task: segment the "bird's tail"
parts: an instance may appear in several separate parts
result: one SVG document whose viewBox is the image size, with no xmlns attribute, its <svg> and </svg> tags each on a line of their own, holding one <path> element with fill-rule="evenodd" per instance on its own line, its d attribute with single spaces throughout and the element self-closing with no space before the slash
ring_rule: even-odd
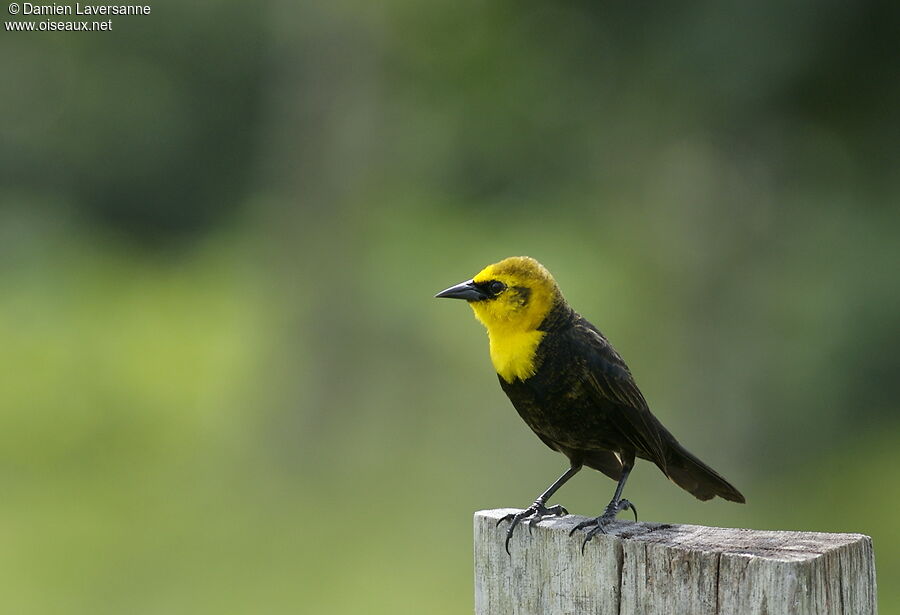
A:
<svg viewBox="0 0 900 615">
<path fill-rule="evenodd" d="M 688 451 L 679 443 L 672 438 L 667 448 L 665 473 L 675 483 L 701 500 L 708 500 L 718 496 L 730 501 L 741 503 L 745 502 L 744 496 L 724 478 Z"/>
</svg>

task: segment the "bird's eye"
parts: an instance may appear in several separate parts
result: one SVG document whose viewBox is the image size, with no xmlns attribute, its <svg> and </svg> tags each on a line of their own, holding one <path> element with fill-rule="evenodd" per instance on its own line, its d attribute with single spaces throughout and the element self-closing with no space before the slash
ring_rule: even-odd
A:
<svg viewBox="0 0 900 615">
<path fill-rule="evenodd" d="M 505 290 L 506 286 L 503 282 L 497 281 L 495 280 L 490 283 L 489 288 L 490 292 L 495 295 L 500 293 Z"/>
</svg>

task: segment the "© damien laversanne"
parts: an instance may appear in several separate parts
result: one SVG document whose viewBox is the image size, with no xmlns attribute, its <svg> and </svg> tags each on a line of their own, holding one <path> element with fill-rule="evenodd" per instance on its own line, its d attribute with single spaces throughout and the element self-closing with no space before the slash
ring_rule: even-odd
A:
<svg viewBox="0 0 900 615">
<path fill-rule="evenodd" d="M 48 5 L 41 5 L 24 2 L 21 7 L 23 15 L 147 15 L 151 14 L 151 7 L 147 5 L 92 5 L 77 3 L 73 5 L 54 4 Z"/>
</svg>

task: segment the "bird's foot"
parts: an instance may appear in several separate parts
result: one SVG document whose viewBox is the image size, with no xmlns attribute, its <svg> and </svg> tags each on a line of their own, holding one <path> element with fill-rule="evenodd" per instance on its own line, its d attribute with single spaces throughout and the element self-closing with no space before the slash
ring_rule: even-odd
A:
<svg viewBox="0 0 900 615">
<path fill-rule="evenodd" d="M 587 529 L 586 536 L 581 547 L 582 555 L 584 552 L 585 545 L 598 533 L 606 533 L 606 526 L 615 520 L 616 515 L 623 510 L 629 509 L 634 513 L 635 521 L 637 521 L 637 511 L 635 506 L 627 499 L 621 499 L 617 501 L 610 502 L 601 516 L 591 519 L 582 522 L 573 527 L 569 534 L 570 536 L 580 529 Z"/>
<path fill-rule="evenodd" d="M 507 554 L 510 554 L 509 547 L 509 543 L 516 526 L 522 521 L 526 519 L 530 534 L 532 531 L 532 527 L 544 518 L 550 516 L 561 516 L 569 513 L 564 507 L 557 505 L 546 507 L 542 501 L 536 501 L 531 506 L 524 510 L 517 513 L 510 513 L 498 520 L 497 525 L 498 526 L 505 521 L 511 522 L 506 533 L 505 547 Z"/>
</svg>

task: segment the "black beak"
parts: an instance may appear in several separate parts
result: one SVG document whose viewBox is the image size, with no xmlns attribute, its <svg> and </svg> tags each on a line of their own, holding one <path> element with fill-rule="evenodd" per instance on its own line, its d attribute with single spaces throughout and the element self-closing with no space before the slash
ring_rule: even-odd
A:
<svg viewBox="0 0 900 615">
<path fill-rule="evenodd" d="M 448 288 L 436 294 L 435 298 L 450 298 L 463 299 L 469 301 L 479 301 L 488 298 L 487 294 L 476 286 L 472 279 Z"/>
</svg>

